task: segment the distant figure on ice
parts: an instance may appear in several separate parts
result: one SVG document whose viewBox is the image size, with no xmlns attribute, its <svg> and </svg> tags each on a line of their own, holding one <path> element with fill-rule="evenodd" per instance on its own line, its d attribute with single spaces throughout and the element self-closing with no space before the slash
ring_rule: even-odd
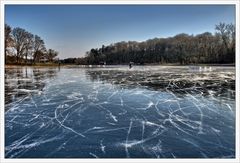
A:
<svg viewBox="0 0 240 163">
<path fill-rule="evenodd" d="M 58 64 L 58 70 L 60 70 L 61 63 L 59 61 Z"/>
<path fill-rule="evenodd" d="M 133 68 L 132 67 L 132 63 L 130 61 L 129 65 L 129 69 Z"/>
</svg>

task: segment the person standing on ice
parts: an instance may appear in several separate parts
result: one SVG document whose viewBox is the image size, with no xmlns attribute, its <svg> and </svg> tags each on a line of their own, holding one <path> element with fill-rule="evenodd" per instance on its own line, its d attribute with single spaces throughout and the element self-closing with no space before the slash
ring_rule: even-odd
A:
<svg viewBox="0 0 240 163">
<path fill-rule="evenodd" d="M 132 63 L 130 61 L 129 65 L 129 69 L 133 68 L 132 67 Z"/>
</svg>

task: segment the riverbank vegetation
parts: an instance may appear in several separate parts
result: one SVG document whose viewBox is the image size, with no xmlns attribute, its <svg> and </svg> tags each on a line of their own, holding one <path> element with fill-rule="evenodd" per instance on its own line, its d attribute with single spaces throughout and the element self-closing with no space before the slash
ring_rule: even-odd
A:
<svg viewBox="0 0 240 163">
<path fill-rule="evenodd" d="M 24 65 L 48 64 L 48 65 L 52 64 L 57 61 L 56 56 L 57 58 L 58 52 L 52 49 L 47 49 L 45 45 L 44 40 L 39 36 L 31 33 L 22 28 L 17 27 L 12 29 L 9 25 L 5 24 L 5 64 Z"/>
<path fill-rule="evenodd" d="M 108 64 L 106 65 L 121 64 L 128 64 L 131 62 L 141 65 L 146 64 L 177 64 L 181 65 L 190 64 L 228 64 L 235 65 L 235 25 L 223 23 L 220 23 L 215 26 L 215 33 L 206 32 L 198 35 L 191 35 L 182 33 L 172 37 L 164 38 L 156 38 L 147 40 L 142 42 L 132 41 L 124 41 L 115 43 L 108 45 L 103 45 L 99 48 L 92 48 L 91 50 L 87 51 L 85 56 L 80 58 L 68 58 L 60 60 L 56 59 L 58 52 L 52 49 L 47 50 L 43 39 L 37 35 L 34 35 L 27 31 L 21 28 L 16 28 L 12 29 L 9 25 L 5 25 L 5 63 L 8 64 L 28 65 L 45 64 L 45 63 L 52 64 L 60 62 L 63 64 L 94 65 Z"/>
<path fill-rule="evenodd" d="M 216 32 L 213 34 L 209 32 L 201 33 L 203 34 L 194 35 L 184 34 L 186 33 L 179 34 L 173 37 L 163 38 L 156 38 L 147 40 L 142 42 L 132 41 L 124 42 L 126 41 L 119 42 L 109 45 L 104 45 L 100 48 L 94 48 L 87 52 L 85 57 L 81 58 L 69 58 L 65 60 L 66 63 L 89 64 L 128 64 L 129 62 L 133 62 L 137 64 L 165 64 L 172 63 L 184 65 L 185 64 L 235 64 L 235 26 L 232 24 L 219 23 L 215 28 Z"/>
</svg>

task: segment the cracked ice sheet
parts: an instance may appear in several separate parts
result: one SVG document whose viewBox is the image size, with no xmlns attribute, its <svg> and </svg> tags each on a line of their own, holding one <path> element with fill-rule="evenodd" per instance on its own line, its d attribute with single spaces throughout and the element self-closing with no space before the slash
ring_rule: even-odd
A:
<svg viewBox="0 0 240 163">
<path fill-rule="evenodd" d="M 234 68 L 226 67 L 199 68 L 195 67 L 165 67 L 154 66 L 134 67 L 130 71 L 127 67 L 86 68 L 65 68 L 61 69 L 45 68 L 36 69 L 27 67 L 19 69 L 6 69 L 5 78 L 5 97 L 6 101 L 5 110 L 5 154 L 7 158 L 127 158 L 230 158 L 235 157 L 235 72 Z"/>
</svg>

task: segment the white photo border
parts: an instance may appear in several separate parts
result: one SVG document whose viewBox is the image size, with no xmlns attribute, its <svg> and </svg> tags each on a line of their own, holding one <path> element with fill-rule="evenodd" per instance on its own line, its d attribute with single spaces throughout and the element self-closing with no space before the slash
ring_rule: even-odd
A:
<svg viewBox="0 0 240 163">
<path fill-rule="evenodd" d="M 65 162 L 105 162 L 131 162 L 167 162 L 182 162 L 186 163 L 199 162 L 208 162 L 225 163 L 229 162 L 234 163 L 240 163 L 240 153 L 239 149 L 240 145 L 239 139 L 240 121 L 240 103 L 239 99 L 240 93 L 240 72 L 240 61 L 239 42 L 240 44 L 239 35 L 240 35 L 239 28 L 239 10 L 240 0 L 160 0 L 139 0 L 123 0 L 119 1 L 109 0 L 103 0 L 105 1 L 97 0 L 94 1 L 90 0 L 79 1 L 73 0 L 69 1 L 65 0 L 60 1 L 58 0 L 49 0 L 51 1 L 44 0 L 40 1 L 26 0 L 25 1 L 19 0 L 1 0 L 0 9 L 0 34 L 1 38 L 0 51 L 1 52 L 0 59 L 0 92 L 1 90 L 0 99 L 0 148 L 0 163 L 20 162 L 24 163 L 43 162 L 56 162 L 60 163 Z M 235 132 L 235 158 L 231 159 L 80 159 L 82 158 L 76 159 L 13 159 L 5 158 L 5 134 L 4 130 L 5 126 L 4 119 L 5 110 L 4 101 L 5 97 L 4 76 L 5 69 L 4 60 L 4 24 L 5 18 L 4 13 L 5 5 L 9 5 L 14 4 L 18 5 L 22 4 L 41 5 L 53 5 L 57 4 L 62 5 L 69 5 L 67 4 L 76 5 L 108 5 L 106 4 L 115 5 L 162 5 L 166 4 L 171 5 L 179 5 L 183 4 L 198 5 L 225 5 L 229 4 L 231 5 L 235 5 L 235 15 L 236 37 L 236 43 L 235 66 L 236 78 L 235 85 L 236 99 Z"/>
</svg>

